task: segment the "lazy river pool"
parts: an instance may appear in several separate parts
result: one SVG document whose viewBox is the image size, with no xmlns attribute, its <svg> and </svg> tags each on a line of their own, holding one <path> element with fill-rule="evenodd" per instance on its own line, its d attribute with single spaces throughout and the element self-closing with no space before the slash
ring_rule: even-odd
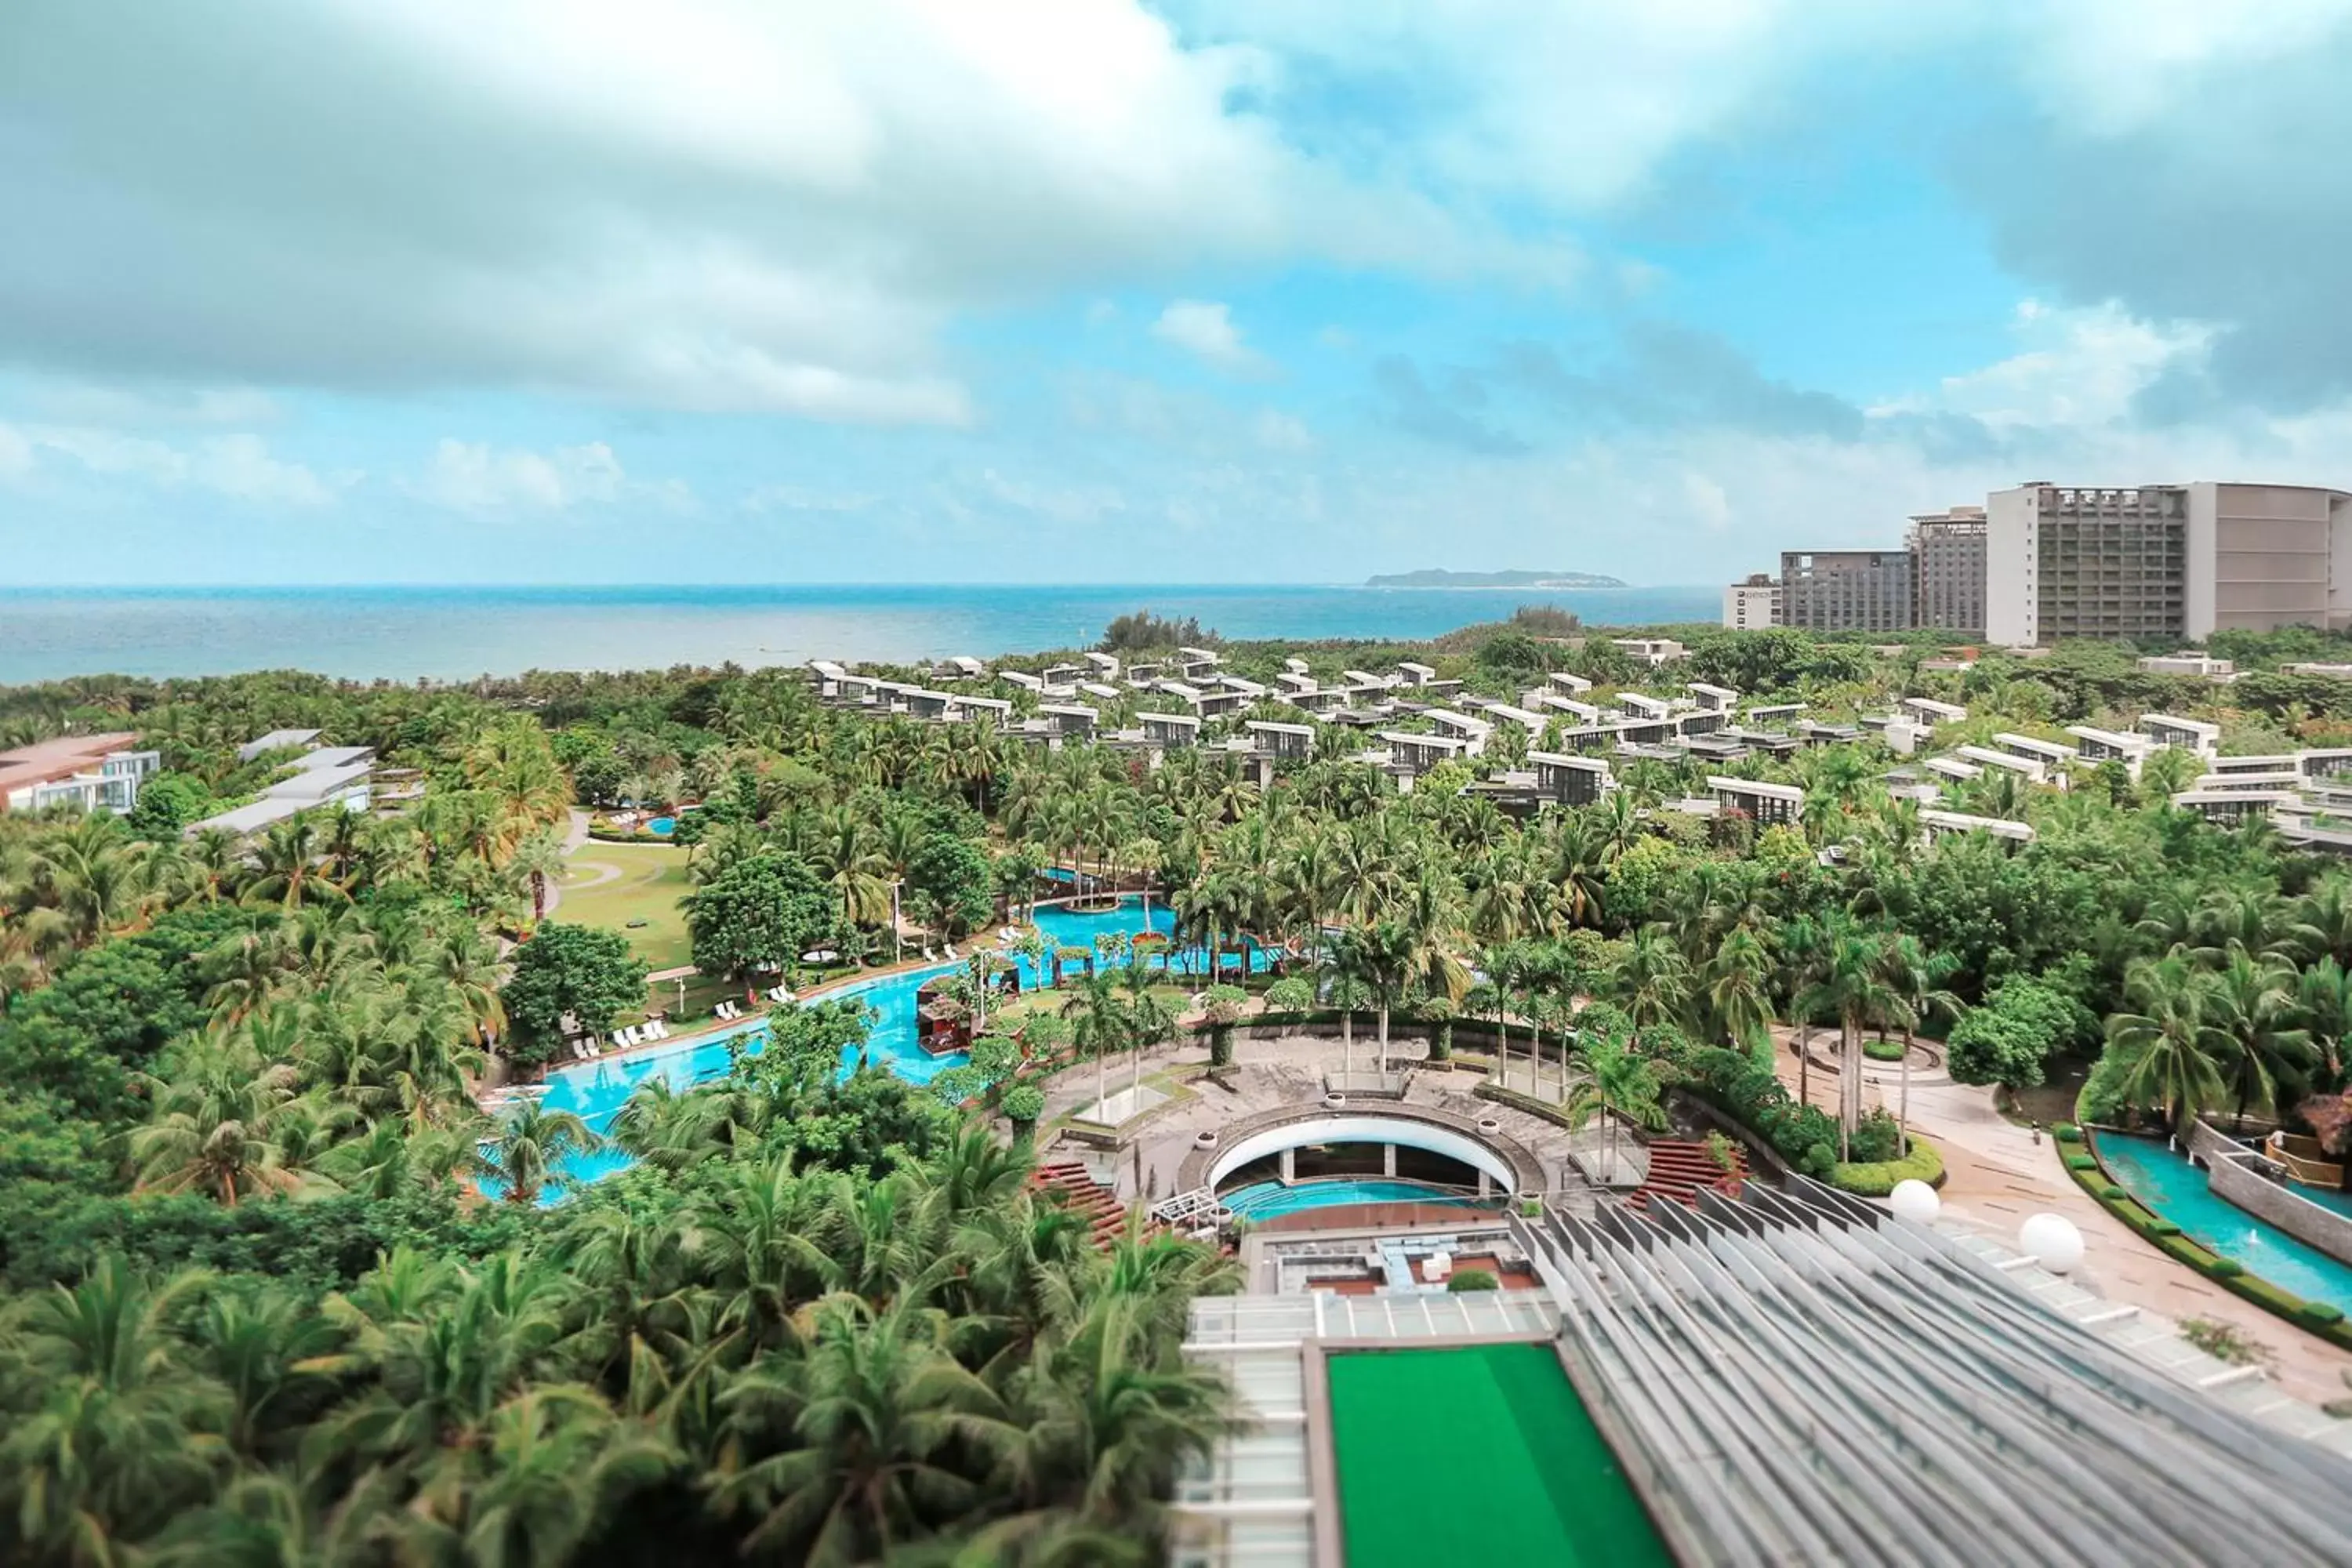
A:
<svg viewBox="0 0 2352 1568">
<path fill-rule="evenodd" d="M 659 1077 L 679 1090 L 729 1073 L 730 1041 L 760 1034 L 764 1021 L 754 1016 L 720 1030 L 674 1043 L 666 1049 L 568 1065 L 549 1073 L 543 1108 L 576 1113 L 599 1136 L 607 1134 L 622 1108 L 641 1085 Z M 945 962 L 916 970 L 856 981 L 812 996 L 810 1000 L 859 999 L 871 1016 L 866 1054 L 873 1064 L 913 1083 L 927 1084 L 941 1071 L 969 1060 L 961 1053 L 933 1057 L 916 1042 L 916 1000 L 921 984 L 961 965 Z M 1041 905 L 1033 915 L 1049 947 L 1090 947 L 1098 935 L 1173 931 L 1173 913 L 1155 901 L 1147 925 L 1139 899 L 1128 899 L 1112 910 L 1082 911 Z M 629 1155 L 610 1148 L 561 1161 L 558 1170 L 571 1183 L 597 1180 L 634 1163 Z M 1198 949 L 1171 951 L 1170 961 L 1175 973 L 1205 975 L 1205 958 Z M 1036 967 L 1027 957 L 1012 953 L 1025 990 L 1042 984 Z M 855 1068 L 855 1052 L 845 1051 L 841 1071 L 845 1079 Z M 1254 951 L 1252 966 L 1263 969 L 1268 955 Z M 486 1180 L 484 1191 L 495 1198 L 499 1184 Z"/>
</svg>

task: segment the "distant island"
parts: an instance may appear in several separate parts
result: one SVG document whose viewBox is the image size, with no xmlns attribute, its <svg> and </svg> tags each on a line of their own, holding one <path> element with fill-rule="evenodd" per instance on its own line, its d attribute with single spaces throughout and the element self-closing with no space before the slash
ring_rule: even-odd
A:
<svg viewBox="0 0 2352 1568">
<path fill-rule="evenodd" d="M 1441 569 L 1426 569 L 1403 574 L 1371 576 L 1365 585 L 1375 588 L 1623 588 L 1629 584 L 1612 576 L 1585 573 L 1523 570 L 1489 572 L 1456 572 Z"/>
</svg>

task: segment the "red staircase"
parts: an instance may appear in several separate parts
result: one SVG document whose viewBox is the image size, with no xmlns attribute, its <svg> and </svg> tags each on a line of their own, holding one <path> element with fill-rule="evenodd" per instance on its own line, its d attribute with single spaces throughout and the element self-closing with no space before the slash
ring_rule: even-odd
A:
<svg viewBox="0 0 2352 1568">
<path fill-rule="evenodd" d="M 1733 1168 L 1727 1173 L 1715 1159 L 1704 1142 L 1679 1141 L 1658 1141 L 1647 1144 L 1650 1160 L 1647 1179 L 1633 1195 L 1636 1204 L 1670 1200 L 1695 1206 L 1699 1191 L 1710 1189 L 1736 1198 L 1748 1173 L 1744 1152 L 1736 1143 L 1732 1147 Z"/>
<path fill-rule="evenodd" d="M 1031 1177 L 1032 1189 L 1081 1215 L 1088 1222 L 1091 1239 L 1098 1248 L 1108 1248 L 1126 1226 L 1126 1211 L 1108 1189 L 1095 1180 L 1081 1163 L 1066 1162 L 1041 1164 Z"/>
</svg>

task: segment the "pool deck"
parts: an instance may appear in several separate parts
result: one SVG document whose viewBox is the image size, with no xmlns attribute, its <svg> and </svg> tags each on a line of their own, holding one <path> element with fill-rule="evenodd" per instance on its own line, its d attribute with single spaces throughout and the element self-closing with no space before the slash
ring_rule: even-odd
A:
<svg viewBox="0 0 2352 1568">
<path fill-rule="evenodd" d="M 2073 1279 L 2106 1299 L 2170 1321 L 2202 1317 L 2228 1324 L 2271 1352 L 2267 1369 L 2281 1392 L 2315 1406 L 2352 1395 L 2352 1354 L 2323 1342 L 2177 1263 L 2114 1216 L 2080 1187 L 2062 1164 L 2065 1146 L 2008 1121 L 1993 1109 L 1990 1090 L 1915 1071 L 1908 1096 L 1912 1125 L 1943 1152 L 1948 1177 L 1941 1192 L 1947 1216 L 2014 1247 L 2018 1227 L 2031 1215 L 2051 1211 L 2070 1219 L 2084 1235 L 2086 1259 Z M 1896 1109 L 1897 1070 L 1893 1064 L 1864 1064 L 1864 1105 Z M 1793 1094 L 1799 1085 L 1792 1032 L 1783 1029 L 1776 1059 L 1781 1078 Z M 1811 1075 L 1812 1102 L 1835 1114 L 1837 1078 L 1816 1069 Z"/>
<path fill-rule="evenodd" d="M 1287 1112 L 1321 1112 L 1324 1075 L 1340 1070 L 1344 1054 L 1339 1040 L 1301 1035 L 1234 1041 L 1234 1064 L 1222 1083 L 1195 1079 L 1190 1095 L 1152 1112 L 1131 1141 L 1115 1152 L 1075 1148 L 1071 1154 L 1087 1159 L 1100 1178 L 1113 1182 L 1121 1201 L 1155 1201 L 1182 1192 L 1197 1134 Z M 1363 1100 L 1353 1110 L 1368 1115 L 1390 1109 L 1434 1113 L 1445 1119 L 1493 1117 L 1500 1124 L 1503 1142 L 1521 1154 L 1542 1190 L 1577 1201 L 1591 1191 L 1570 1156 L 1581 1142 L 1553 1122 L 1473 1095 L 1484 1073 L 1421 1063 L 1421 1040 L 1391 1038 L 1391 1061 L 1415 1068 L 1403 1101 Z M 1080 1063 L 1047 1080 L 1045 1124 L 1094 1102 L 1096 1076 L 1091 1063 Z M 1145 1058 L 1144 1077 L 1206 1068 L 1207 1044 L 1189 1040 Z M 1106 1071 L 1109 1085 L 1123 1088 L 1132 1068 L 1123 1054 L 1109 1059 Z M 1360 1070 L 1370 1066 L 1370 1046 L 1360 1037 L 1353 1055 Z"/>
</svg>

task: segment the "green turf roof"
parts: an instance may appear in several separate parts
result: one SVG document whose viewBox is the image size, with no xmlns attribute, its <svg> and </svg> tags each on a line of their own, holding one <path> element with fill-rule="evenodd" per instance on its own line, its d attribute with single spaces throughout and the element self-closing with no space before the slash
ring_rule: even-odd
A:
<svg viewBox="0 0 2352 1568">
<path fill-rule="evenodd" d="M 1434 1563 L 1641 1567 L 1674 1563 L 1647 1513 L 1570 1384 L 1549 1343 L 1335 1352 L 1327 1363 L 1347 1568 L 1424 1568 Z"/>
</svg>

